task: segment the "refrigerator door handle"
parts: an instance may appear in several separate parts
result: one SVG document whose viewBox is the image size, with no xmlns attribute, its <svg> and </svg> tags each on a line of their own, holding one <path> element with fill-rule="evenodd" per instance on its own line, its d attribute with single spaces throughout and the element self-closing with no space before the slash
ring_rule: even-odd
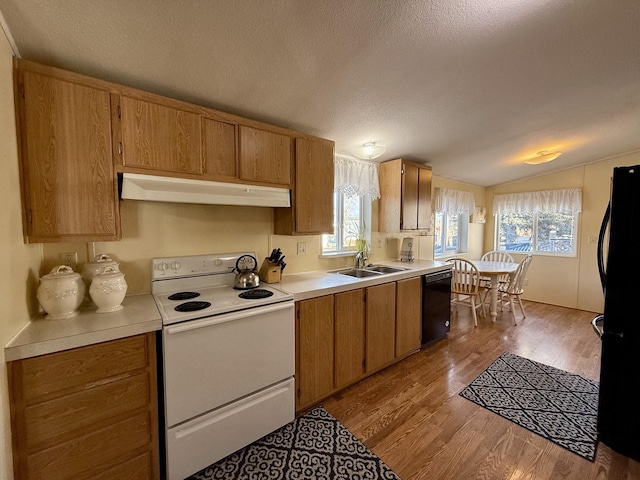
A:
<svg viewBox="0 0 640 480">
<path fill-rule="evenodd" d="M 604 251 L 603 253 L 606 229 L 610 219 L 611 213 L 611 203 L 609 202 L 606 209 L 602 222 L 599 234 L 597 249 L 597 256 L 598 268 L 603 291 L 605 290 L 606 280 L 606 275 L 604 261 Z"/>
<path fill-rule="evenodd" d="M 602 323 L 604 319 L 604 314 L 603 316 L 602 314 L 597 316 L 592 320 L 591 324 L 596 334 L 597 334 L 600 339 L 602 339 L 603 334 L 603 330 L 599 328 Z"/>
</svg>

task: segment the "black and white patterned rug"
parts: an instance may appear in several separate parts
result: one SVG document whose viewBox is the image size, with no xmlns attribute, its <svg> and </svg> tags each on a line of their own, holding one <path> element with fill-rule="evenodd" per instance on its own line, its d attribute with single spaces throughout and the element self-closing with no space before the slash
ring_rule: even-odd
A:
<svg viewBox="0 0 640 480">
<path fill-rule="evenodd" d="M 598 382 L 509 353 L 504 353 L 470 384 L 460 392 L 461 396 L 591 461 L 594 461 L 597 439 L 597 429 Z"/>
<path fill-rule="evenodd" d="M 401 480 L 397 475 L 338 421 L 322 407 L 318 407 L 310 412 L 246 447 L 193 475 L 188 480 L 220 479 L 229 480 L 274 480 L 278 479 L 297 480 L 339 480 Z"/>
</svg>

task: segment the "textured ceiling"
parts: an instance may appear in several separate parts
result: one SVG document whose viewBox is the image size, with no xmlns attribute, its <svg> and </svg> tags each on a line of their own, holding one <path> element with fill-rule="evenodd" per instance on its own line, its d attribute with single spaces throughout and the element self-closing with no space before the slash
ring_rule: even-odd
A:
<svg viewBox="0 0 640 480">
<path fill-rule="evenodd" d="M 0 0 L 0 13 L 21 57 L 335 140 L 336 152 L 348 154 L 363 142 L 374 141 L 388 148 L 378 162 L 399 157 L 430 163 L 436 175 L 482 186 L 490 186 L 583 164 L 640 149 L 640 1 L 634 0 L 170 0 Z M 540 150 L 563 151 L 564 155 L 549 164 L 533 166 L 520 163 Z"/>
</svg>

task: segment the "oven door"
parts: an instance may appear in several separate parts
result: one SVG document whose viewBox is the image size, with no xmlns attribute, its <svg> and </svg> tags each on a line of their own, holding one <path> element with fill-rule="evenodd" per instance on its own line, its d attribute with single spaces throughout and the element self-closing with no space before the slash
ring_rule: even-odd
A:
<svg viewBox="0 0 640 480">
<path fill-rule="evenodd" d="M 163 350 L 166 427 L 172 427 L 259 391 L 293 376 L 295 367 L 294 312 L 294 301 L 288 301 L 168 326 L 163 329 Z"/>
</svg>

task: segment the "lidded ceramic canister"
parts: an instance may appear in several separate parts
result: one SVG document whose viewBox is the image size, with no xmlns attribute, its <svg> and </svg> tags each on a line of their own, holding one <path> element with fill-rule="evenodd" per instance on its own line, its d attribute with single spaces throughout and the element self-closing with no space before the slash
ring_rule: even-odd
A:
<svg viewBox="0 0 640 480">
<path fill-rule="evenodd" d="M 115 261 L 107 254 L 100 254 L 95 256 L 91 262 L 85 264 L 82 272 L 82 276 L 88 289 L 89 289 L 91 282 L 92 278 L 96 275 L 102 272 L 105 267 L 109 266 L 113 266 L 117 267 L 119 264 Z"/>
<path fill-rule="evenodd" d="M 121 304 L 125 297 L 127 292 L 128 286 L 124 278 L 124 274 L 119 270 L 117 266 L 110 265 L 103 268 L 102 272 L 93 276 L 90 288 L 90 296 L 94 303 L 98 306 L 97 313 L 108 313 L 117 311 L 123 308 Z"/>
<path fill-rule="evenodd" d="M 85 289 L 85 285 L 80 274 L 73 271 L 71 267 L 65 265 L 61 265 L 53 268 L 50 273 L 43 276 L 40 280 L 40 284 L 37 290 L 37 297 L 40 304 L 47 314 L 46 319 L 61 319 L 73 317 L 78 314 L 77 309 L 80 305 L 84 297 Z"/>
</svg>

